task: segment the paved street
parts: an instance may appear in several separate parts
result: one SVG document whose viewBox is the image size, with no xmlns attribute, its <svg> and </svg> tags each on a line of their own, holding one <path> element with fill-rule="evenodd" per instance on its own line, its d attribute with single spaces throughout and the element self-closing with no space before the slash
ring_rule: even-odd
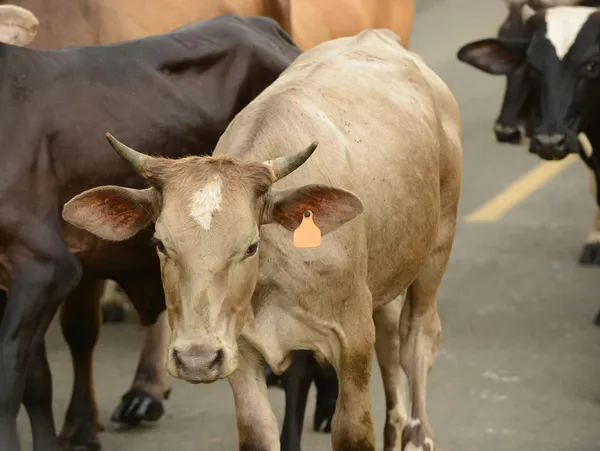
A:
<svg viewBox="0 0 600 451">
<path fill-rule="evenodd" d="M 416 0 L 418 5 L 412 47 L 447 82 L 459 101 L 463 123 L 464 151 L 464 180 L 459 229 L 450 266 L 440 293 L 439 306 L 444 329 L 440 352 L 429 379 L 428 411 L 441 449 L 448 451 L 514 451 L 519 450 L 568 451 L 597 451 L 600 447 L 600 331 L 591 321 L 600 305 L 600 268 L 581 268 L 576 261 L 596 210 L 588 188 L 588 172 L 578 160 L 492 223 L 468 223 L 464 219 L 541 162 L 524 149 L 497 145 L 492 137 L 492 123 L 499 110 L 504 78 L 488 76 L 456 61 L 456 50 L 467 41 L 494 34 L 506 11 L 502 0 Z M 96 355 L 95 375 L 101 416 L 107 430 L 100 436 L 106 451 L 217 451 L 238 449 L 232 394 L 226 381 L 207 386 L 173 381 L 173 393 L 166 405 L 167 414 L 155 425 L 133 430 L 121 430 L 108 420 L 122 393 L 127 389 L 137 363 L 142 334 L 134 324 L 104 326 Z M 47 339 L 54 379 L 56 421 L 59 429 L 69 397 L 72 378 L 69 354 L 56 323 L 52 325 Z M 386 409 L 379 371 L 375 363 L 372 392 L 377 431 L 378 449 L 382 449 L 382 427 Z M 329 435 L 312 433 L 313 391 L 307 411 L 303 450 L 319 451 L 331 449 Z M 281 424 L 283 418 L 284 396 L 282 390 L 272 389 L 269 394 Z M 25 450 L 31 449 L 28 425 L 23 411 L 19 419 Z"/>
</svg>

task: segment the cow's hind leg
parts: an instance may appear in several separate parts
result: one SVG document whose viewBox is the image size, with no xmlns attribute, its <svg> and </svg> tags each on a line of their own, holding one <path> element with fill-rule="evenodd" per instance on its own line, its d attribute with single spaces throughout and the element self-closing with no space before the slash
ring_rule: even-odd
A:
<svg viewBox="0 0 600 451">
<path fill-rule="evenodd" d="M 169 330 L 166 311 L 162 312 L 155 324 L 146 328 L 146 334 L 137 369 L 130 390 L 123 395 L 120 403 L 114 411 L 111 417 L 111 421 L 132 425 L 136 425 L 143 421 L 155 422 L 164 414 L 163 400 L 168 399 L 170 392 L 170 386 L 165 366 L 167 345 Z"/>
<path fill-rule="evenodd" d="M 333 363 L 339 377 L 340 390 L 332 423 L 332 442 L 334 451 L 375 451 L 375 435 L 370 394 L 370 383 L 375 340 L 375 329 L 372 316 L 372 307 L 371 294 L 366 286 L 358 299 L 348 299 L 346 303 L 348 311 L 353 311 L 352 319 L 343 325 L 344 337 L 341 352 Z"/>
<path fill-rule="evenodd" d="M 422 271 L 409 288 L 402 312 L 400 323 L 401 349 L 401 363 L 408 378 L 411 396 L 411 417 L 402 434 L 402 451 L 418 449 L 425 451 L 435 451 L 433 432 L 428 419 L 426 401 L 427 378 L 435 358 L 441 335 L 441 324 L 437 309 L 437 293 L 448 262 L 455 230 L 455 220 L 451 219 L 441 223 L 435 246 Z"/>
<path fill-rule="evenodd" d="M 373 316 L 376 329 L 376 341 L 375 346 L 377 358 L 380 367 L 384 388 L 386 404 L 386 417 L 384 429 L 384 451 L 394 451 L 400 448 L 402 433 L 403 429 L 407 422 L 405 383 L 405 377 L 400 360 L 400 341 L 399 328 L 401 311 L 404 299 L 404 294 L 376 311 Z"/>
<path fill-rule="evenodd" d="M 67 298 L 63 304 L 60 317 L 62 332 L 71 352 L 74 372 L 74 380 L 71 398 L 65 417 L 64 425 L 59 436 L 63 449 L 94 450 L 100 449 L 100 444 L 98 440 L 98 432 L 102 430 L 102 426 L 99 421 L 93 381 L 93 353 L 99 334 L 101 322 L 99 304 L 103 289 L 103 281 L 84 276 L 78 286 Z"/>
</svg>

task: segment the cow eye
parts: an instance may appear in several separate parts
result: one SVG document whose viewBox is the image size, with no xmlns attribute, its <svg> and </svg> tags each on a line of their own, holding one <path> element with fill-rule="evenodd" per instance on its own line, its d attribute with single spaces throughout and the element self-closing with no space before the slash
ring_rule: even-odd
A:
<svg viewBox="0 0 600 451">
<path fill-rule="evenodd" d="M 598 75 L 598 71 L 599 67 L 598 61 L 594 60 L 591 60 L 593 61 L 589 61 L 584 67 L 584 70 L 587 75 L 595 76 Z"/>
<path fill-rule="evenodd" d="M 258 248 L 258 242 L 256 242 L 249 246 L 247 250 L 246 251 L 246 256 L 251 256 L 255 254 Z"/>
<path fill-rule="evenodd" d="M 162 241 L 155 237 L 152 237 L 151 240 L 151 244 L 156 247 L 157 251 L 163 254 L 163 255 L 167 255 L 166 250 Z"/>
</svg>

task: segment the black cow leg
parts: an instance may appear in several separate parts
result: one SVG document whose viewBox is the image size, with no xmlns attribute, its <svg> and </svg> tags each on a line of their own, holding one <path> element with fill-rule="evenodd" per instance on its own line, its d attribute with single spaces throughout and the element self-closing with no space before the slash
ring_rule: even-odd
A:
<svg viewBox="0 0 600 451">
<path fill-rule="evenodd" d="M 84 276 L 80 284 L 67 298 L 63 304 L 60 317 L 62 331 L 71 353 L 74 372 L 74 380 L 70 402 L 66 414 L 62 430 L 59 437 L 62 448 L 68 450 L 75 448 L 79 451 L 98 450 L 101 446 L 97 436 L 102 427 L 99 421 L 93 382 L 93 351 L 99 335 L 101 321 L 99 303 L 102 293 L 103 285 L 101 281 Z"/>
<path fill-rule="evenodd" d="M 144 315 L 140 315 L 140 319 L 144 325 L 146 334 L 135 376 L 130 389 L 122 396 L 121 401 L 111 416 L 111 421 L 131 425 L 136 425 L 144 421 L 155 422 L 159 420 L 164 413 L 164 402 L 170 395 L 171 387 L 165 365 L 169 333 L 167 311 L 163 309 L 153 325 L 148 322 L 144 323 Z M 146 305 L 157 305 L 164 306 L 163 291 L 160 273 L 140 273 L 136 278 L 131 275 L 118 282 L 138 312 L 140 307 Z"/>
<path fill-rule="evenodd" d="M 41 451 L 58 448 L 58 442 L 53 418 L 52 405 L 52 379 L 47 357 L 45 343 L 43 342 L 28 364 L 26 383 L 23 398 L 23 403 L 27 412 L 31 424 L 33 439 L 34 450 Z"/>
<path fill-rule="evenodd" d="M 300 445 L 308 393 L 313 379 L 313 355 L 312 351 L 300 350 L 302 351 L 294 351 L 291 364 L 287 371 L 282 374 L 281 379 L 282 385 L 285 392 L 285 413 L 283 426 L 280 441 L 282 451 L 300 451 Z"/>
<path fill-rule="evenodd" d="M 18 266 L 12 268 L 10 290 L 0 328 L 0 414 L 0 450 L 15 451 L 19 449 L 16 421 L 21 403 L 24 399 L 24 388 L 28 379 L 27 369 L 29 362 L 34 361 L 34 369 L 42 368 L 35 355 L 45 354 L 42 347 L 47 329 L 63 298 L 68 294 L 79 280 L 81 273 L 80 267 L 74 256 L 67 251 L 61 243 L 60 237 L 45 230 L 31 230 L 48 247 L 43 250 L 46 257 L 43 262 L 20 259 Z M 48 442 L 43 451 L 57 451 L 57 441 L 55 445 Z M 28 255 L 24 252 L 20 253 L 10 248 L 7 253 L 14 255 Z"/>
<path fill-rule="evenodd" d="M 314 431 L 322 431 L 325 433 L 331 433 L 331 426 L 339 391 L 338 379 L 334 367 L 328 364 L 324 366 L 319 365 L 315 360 L 314 362 L 315 368 L 314 372 L 315 376 L 314 378 L 317 389 L 317 398 L 313 424 Z"/>
</svg>

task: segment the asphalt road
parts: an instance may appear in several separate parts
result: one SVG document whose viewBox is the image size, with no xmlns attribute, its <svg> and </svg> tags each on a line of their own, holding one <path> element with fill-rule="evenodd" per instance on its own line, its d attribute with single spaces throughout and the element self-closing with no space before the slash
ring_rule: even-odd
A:
<svg viewBox="0 0 600 451">
<path fill-rule="evenodd" d="M 430 376 L 428 408 L 440 447 L 448 451 L 513 451 L 517 450 L 572 451 L 597 451 L 600 447 L 600 329 L 592 326 L 592 318 L 600 304 L 600 268 L 581 268 L 576 261 L 595 211 L 583 163 L 576 162 L 493 223 L 466 223 L 464 218 L 540 162 L 521 148 L 497 146 L 492 137 L 491 124 L 497 113 L 504 82 L 458 63 L 455 57 L 457 48 L 469 40 L 494 34 L 506 11 L 502 0 L 418 0 L 413 47 L 449 85 L 460 103 L 464 130 L 464 182 L 459 229 L 450 266 L 440 293 L 439 307 L 444 329 L 440 353 Z M 95 375 L 101 416 L 107 430 L 100 436 L 105 450 L 184 451 L 217 451 L 238 449 L 232 396 L 226 381 L 199 387 L 176 381 L 165 417 L 156 425 L 134 430 L 122 430 L 110 423 L 109 416 L 129 382 L 135 368 L 142 335 L 134 324 L 104 326 L 96 355 Z M 61 426 L 72 380 L 69 354 L 55 323 L 47 336 L 54 379 L 56 422 Z M 311 432 L 314 391 L 307 412 L 303 449 L 317 451 L 330 449 L 330 436 Z M 385 408 L 379 372 L 375 364 L 372 391 L 379 450 L 382 446 L 382 430 Z M 274 388 L 269 394 L 281 424 L 283 416 L 283 392 Z M 25 449 L 30 449 L 28 425 L 23 411 L 19 420 Z"/>
</svg>

